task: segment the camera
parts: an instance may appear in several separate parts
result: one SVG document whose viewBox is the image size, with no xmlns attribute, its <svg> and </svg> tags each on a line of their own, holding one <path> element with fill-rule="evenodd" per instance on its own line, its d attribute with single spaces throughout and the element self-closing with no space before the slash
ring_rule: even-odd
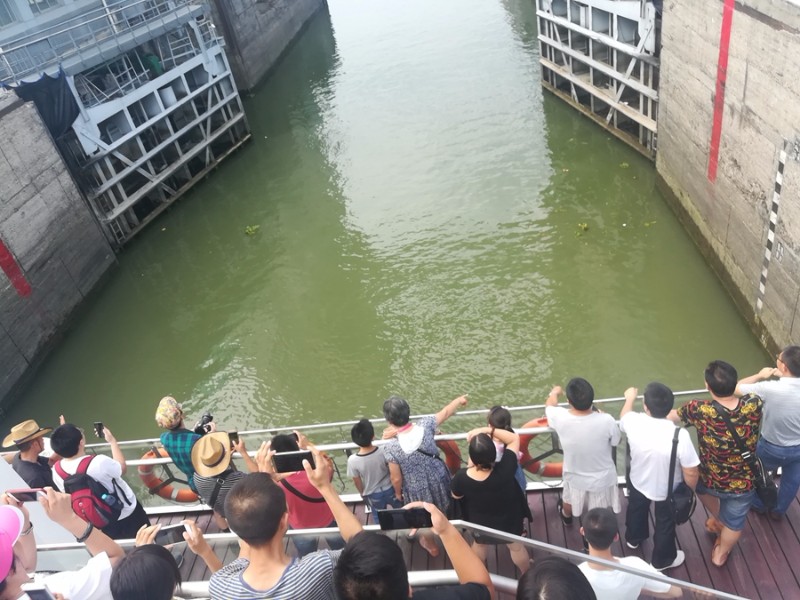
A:
<svg viewBox="0 0 800 600">
<path fill-rule="evenodd" d="M 213 416 L 210 412 L 206 412 L 201 416 L 200 420 L 196 423 L 193 431 L 199 435 L 203 435 L 210 432 L 211 428 L 210 424 L 213 420 Z"/>
</svg>

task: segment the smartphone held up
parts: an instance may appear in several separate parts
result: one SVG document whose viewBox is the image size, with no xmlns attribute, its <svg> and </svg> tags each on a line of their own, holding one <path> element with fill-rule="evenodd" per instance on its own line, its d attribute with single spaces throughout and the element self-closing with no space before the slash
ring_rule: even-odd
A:
<svg viewBox="0 0 800 600">
<path fill-rule="evenodd" d="M 312 452 L 303 450 L 305 451 L 298 451 L 277 453 L 273 455 L 273 463 L 276 473 L 282 473 L 303 471 L 303 460 L 307 460 L 313 470 L 316 467 Z"/>
</svg>

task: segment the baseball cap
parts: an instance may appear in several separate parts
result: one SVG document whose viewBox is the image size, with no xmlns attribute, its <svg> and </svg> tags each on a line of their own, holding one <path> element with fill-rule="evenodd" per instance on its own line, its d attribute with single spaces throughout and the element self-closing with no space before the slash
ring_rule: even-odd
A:
<svg viewBox="0 0 800 600">
<path fill-rule="evenodd" d="M 13 548 L 24 526 L 24 516 L 21 510 L 15 507 L 7 505 L 0 505 L 0 581 L 5 580 L 10 571 L 14 555 Z"/>
</svg>

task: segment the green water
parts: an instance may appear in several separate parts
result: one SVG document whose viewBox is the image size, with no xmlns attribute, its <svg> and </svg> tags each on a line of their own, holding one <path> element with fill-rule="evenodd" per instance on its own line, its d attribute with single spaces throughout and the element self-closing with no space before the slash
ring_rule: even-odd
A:
<svg viewBox="0 0 800 600">
<path fill-rule="evenodd" d="M 381 399 L 393 392 L 409 397 L 416 412 L 434 410 L 457 394 L 469 391 L 473 406 L 542 402 L 550 386 L 580 373 L 594 383 L 598 397 L 620 395 L 624 388 L 659 378 L 677 390 L 702 387 L 702 367 L 709 359 L 726 358 L 747 375 L 768 361 L 724 291 L 655 189 L 653 165 L 541 89 L 534 12 L 529 0 L 330 0 L 330 13 L 316 18 L 267 83 L 245 103 L 254 139 L 147 230 L 120 256 L 120 265 L 0 424 L 4 429 L 27 417 L 52 425 L 60 412 L 82 426 L 101 419 L 121 438 L 156 436 L 153 413 L 159 397 L 173 393 L 193 415 L 209 408 L 221 424 L 242 429 L 379 415 Z M 245 227 L 258 225 L 258 233 L 246 236 Z"/>
</svg>

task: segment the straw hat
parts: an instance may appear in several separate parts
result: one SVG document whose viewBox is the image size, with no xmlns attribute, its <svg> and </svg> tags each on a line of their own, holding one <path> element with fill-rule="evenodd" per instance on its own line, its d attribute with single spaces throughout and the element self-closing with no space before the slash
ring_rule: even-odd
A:
<svg viewBox="0 0 800 600">
<path fill-rule="evenodd" d="M 191 457 L 192 463 L 197 473 L 202 476 L 211 477 L 215 476 L 226 470 L 229 466 L 232 452 L 230 439 L 227 432 L 216 432 L 214 433 L 206 434 L 196 441 L 192 448 Z"/>
<path fill-rule="evenodd" d="M 6 436 L 3 442 L 3 447 L 10 447 L 14 445 L 30 441 L 46 434 L 52 431 L 52 427 L 41 428 L 35 420 L 28 420 L 16 425 L 10 430 L 10 434 Z"/>
<path fill-rule="evenodd" d="M 4 581 L 9 574 L 14 555 L 13 548 L 21 532 L 24 525 L 24 515 L 18 508 L 8 505 L 0 505 L 0 581 Z"/>
</svg>

